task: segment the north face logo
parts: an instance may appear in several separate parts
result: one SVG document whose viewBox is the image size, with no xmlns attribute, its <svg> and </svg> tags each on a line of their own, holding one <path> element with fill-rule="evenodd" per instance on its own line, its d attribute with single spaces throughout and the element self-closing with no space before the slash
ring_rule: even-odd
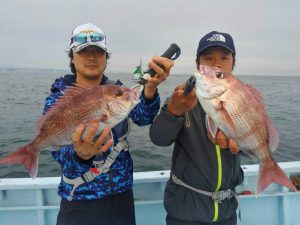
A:
<svg viewBox="0 0 300 225">
<path fill-rule="evenodd" d="M 224 36 L 220 34 L 212 34 L 214 35 L 206 40 L 211 42 L 215 41 L 226 42 L 226 40 Z"/>
</svg>

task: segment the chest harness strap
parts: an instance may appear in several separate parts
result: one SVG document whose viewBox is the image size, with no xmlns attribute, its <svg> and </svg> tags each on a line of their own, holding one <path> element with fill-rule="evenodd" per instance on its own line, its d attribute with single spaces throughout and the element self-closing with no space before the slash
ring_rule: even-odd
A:
<svg viewBox="0 0 300 225">
<path fill-rule="evenodd" d="M 225 190 L 221 191 L 214 192 L 210 192 L 198 189 L 195 188 L 185 183 L 178 178 L 172 173 L 171 177 L 172 181 L 176 184 L 187 188 L 198 193 L 212 198 L 212 200 L 216 200 L 219 204 L 220 203 L 225 199 L 230 199 L 234 196 L 239 206 L 239 198 L 237 194 L 233 191 L 230 189 Z"/>
<path fill-rule="evenodd" d="M 122 150 L 127 151 L 128 151 L 129 147 L 126 138 L 128 135 L 130 131 L 130 121 L 128 121 L 128 131 L 123 136 L 118 139 L 119 141 L 117 145 L 112 149 L 110 153 L 105 160 L 97 161 L 93 161 L 93 165 L 96 166 L 91 168 L 81 176 L 73 179 L 71 179 L 67 178 L 63 173 L 63 181 L 68 184 L 73 185 L 72 189 L 68 197 L 67 198 L 68 201 L 72 201 L 74 192 L 80 185 L 84 183 L 93 181 L 97 176 L 103 173 L 105 173 L 109 171 L 111 166 L 115 161 L 118 156 Z"/>
</svg>

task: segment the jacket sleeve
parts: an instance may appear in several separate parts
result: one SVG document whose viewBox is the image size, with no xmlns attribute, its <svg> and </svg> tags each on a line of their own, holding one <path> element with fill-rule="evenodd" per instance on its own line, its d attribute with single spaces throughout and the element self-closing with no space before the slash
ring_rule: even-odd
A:
<svg viewBox="0 0 300 225">
<path fill-rule="evenodd" d="M 61 147 L 58 151 L 52 151 L 51 153 L 53 158 L 60 163 L 64 174 L 69 178 L 74 177 L 74 174 L 81 174 L 88 170 L 92 165 L 93 163 L 93 159 L 88 160 L 84 161 L 80 160 L 75 153 L 74 149 L 72 144 L 68 145 L 66 145 Z"/>
<path fill-rule="evenodd" d="M 150 100 L 147 100 L 144 95 L 144 94 L 141 95 L 140 100 L 141 100 L 139 104 L 130 112 L 129 117 L 130 118 L 131 118 L 133 122 L 139 126 L 142 126 L 152 124 L 153 121 L 159 110 L 160 106 L 160 98 L 158 92 L 156 91 L 154 98 Z"/>
<path fill-rule="evenodd" d="M 182 116 L 177 117 L 168 112 L 166 106 L 163 106 L 159 115 L 158 115 L 153 123 L 150 128 L 150 138 L 152 142 L 156 145 L 161 146 L 168 146 L 172 144 L 177 138 L 177 137 L 184 125 L 184 117 Z"/>
</svg>

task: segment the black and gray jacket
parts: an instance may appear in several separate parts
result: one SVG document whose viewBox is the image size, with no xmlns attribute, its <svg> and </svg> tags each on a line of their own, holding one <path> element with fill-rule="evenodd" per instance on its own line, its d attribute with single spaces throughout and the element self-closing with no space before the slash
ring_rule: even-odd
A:
<svg viewBox="0 0 300 225">
<path fill-rule="evenodd" d="M 207 131 L 205 123 L 205 113 L 200 104 L 199 104 L 189 113 L 190 127 L 185 127 L 185 120 L 184 116 L 176 117 L 169 113 L 166 106 L 162 107 L 161 111 L 150 128 L 150 137 L 153 143 L 160 146 L 168 146 L 174 143 L 174 149 L 172 159 L 172 173 L 176 175 L 180 180 L 192 187 L 201 190 L 212 192 L 220 191 L 230 189 L 234 190 L 236 186 L 242 183 L 243 179 L 243 172 L 240 166 L 240 160 L 239 155 L 232 155 L 228 148 L 221 150 L 209 141 L 207 137 Z M 179 220 L 195 222 L 208 222 L 221 221 L 230 218 L 236 211 L 238 204 L 236 198 L 226 199 L 220 203 L 207 196 L 198 193 L 183 186 L 176 184 L 170 178 L 165 189 L 164 205 L 169 216 Z"/>
</svg>

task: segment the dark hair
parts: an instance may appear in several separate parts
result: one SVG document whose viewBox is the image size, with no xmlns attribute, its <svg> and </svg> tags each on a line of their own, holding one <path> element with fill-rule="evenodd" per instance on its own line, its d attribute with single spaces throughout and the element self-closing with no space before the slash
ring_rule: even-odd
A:
<svg viewBox="0 0 300 225">
<path fill-rule="evenodd" d="M 71 71 L 75 76 L 76 74 L 76 69 L 73 63 L 72 62 L 73 56 L 73 52 L 72 48 L 69 52 L 70 64 L 69 64 Z M 106 59 L 107 61 L 110 57 L 109 53 L 105 52 L 106 54 Z"/>
<path fill-rule="evenodd" d="M 207 54 L 207 53 L 209 50 L 210 49 L 213 47 L 215 47 L 216 46 L 212 46 L 212 47 L 210 47 L 203 51 L 197 56 L 196 60 L 197 68 L 199 67 L 199 60 L 200 56 L 202 56 L 206 54 Z M 227 54 L 231 53 L 233 57 L 233 60 L 232 69 L 234 68 L 236 60 L 236 55 L 234 54 L 230 51 L 222 47 L 221 47 L 226 53 Z"/>
</svg>

